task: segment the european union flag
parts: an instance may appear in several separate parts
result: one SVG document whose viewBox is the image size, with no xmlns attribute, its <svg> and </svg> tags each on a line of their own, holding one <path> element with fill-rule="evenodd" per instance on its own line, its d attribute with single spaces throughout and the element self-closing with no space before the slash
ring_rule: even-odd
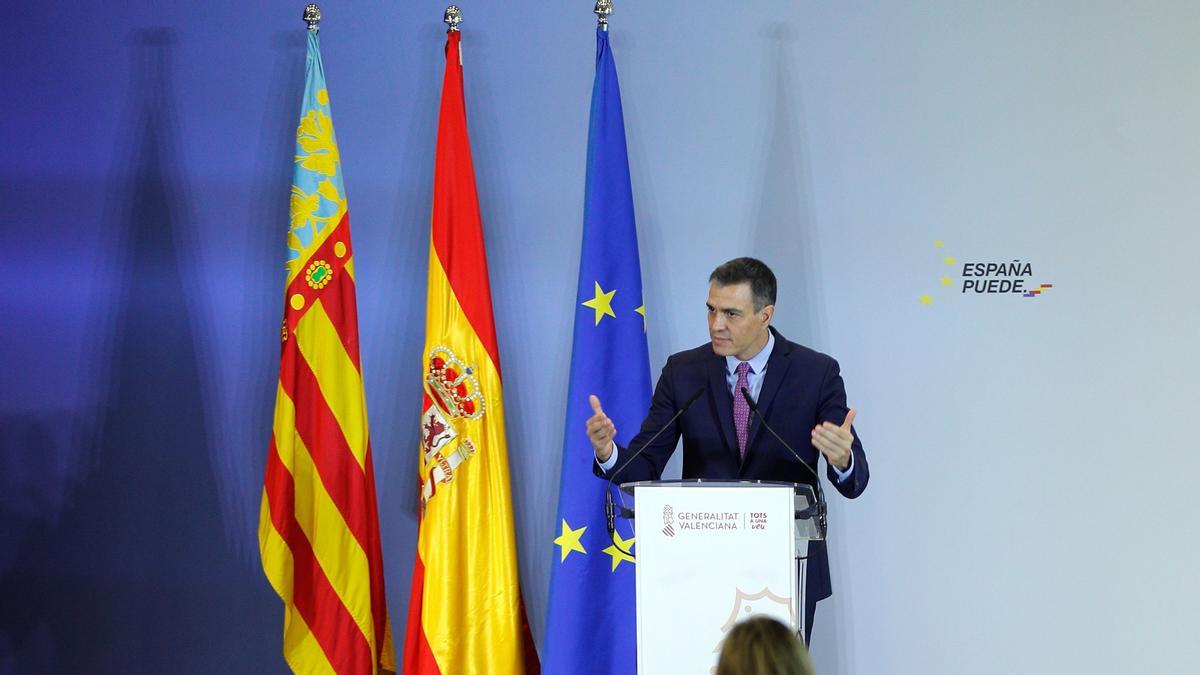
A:
<svg viewBox="0 0 1200 675">
<path fill-rule="evenodd" d="M 618 430 L 618 442 L 625 445 L 636 433 L 648 409 L 651 390 L 638 247 L 619 86 L 607 32 L 597 28 L 597 55 L 590 118 L 582 245 L 558 509 L 554 535 L 555 544 L 542 663 L 546 673 L 636 673 L 635 560 L 624 551 L 636 554 L 631 522 L 617 518 L 617 532 L 611 540 L 607 533 L 604 510 L 605 482 L 592 474 L 593 450 L 585 432 L 585 422 L 592 414 L 587 396 L 595 393 Z"/>
</svg>

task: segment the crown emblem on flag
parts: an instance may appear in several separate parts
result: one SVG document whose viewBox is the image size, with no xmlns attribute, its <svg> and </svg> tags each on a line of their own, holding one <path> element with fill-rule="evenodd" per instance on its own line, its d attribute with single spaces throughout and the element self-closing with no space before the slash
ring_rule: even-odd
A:
<svg viewBox="0 0 1200 675">
<path fill-rule="evenodd" d="M 485 406 L 478 382 L 471 367 L 462 362 L 448 347 L 437 346 L 430 353 L 430 367 L 425 379 L 426 391 L 442 411 L 455 418 L 477 419 L 484 414 Z"/>
<path fill-rule="evenodd" d="M 463 362 L 447 347 L 439 346 L 430 351 L 429 368 L 425 378 L 425 392 L 422 415 L 422 440 L 424 461 L 421 470 L 422 485 L 421 496 L 422 507 L 434 496 L 440 485 L 450 484 L 460 466 L 477 453 L 475 445 L 468 436 L 463 422 L 454 420 L 474 420 L 482 417 L 485 411 L 485 401 L 472 368 Z"/>
</svg>

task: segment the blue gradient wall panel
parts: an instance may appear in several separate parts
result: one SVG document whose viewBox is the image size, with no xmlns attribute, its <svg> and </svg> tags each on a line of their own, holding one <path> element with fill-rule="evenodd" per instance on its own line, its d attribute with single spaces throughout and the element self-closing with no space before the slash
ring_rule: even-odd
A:
<svg viewBox="0 0 1200 675">
<path fill-rule="evenodd" d="M 739 254 L 759 255 L 775 267 L 782 289 L 775 323 L 787 336 L 839 357 L 877 475 L 862 500 L 832 503 L 833 599 L 820 605 L 812 647 L 820 673 L 926 672 L 1192 672 L 1189 630 L 1199 622 L 1193 477 L 1200 468 L 1190 423 L 1200 398 L 1200 315 L 1191 274 L 1200 244 L 1200 89 L 1197 9 L 1188 3 L 1013 3 L 988 7 L 946 3 L 617 3 L 611 35 L 619 58 L 653 370 L 672 352 L 704 342 L 704 282 L 713 265 Z M 281 672 L 281 607 L 260 571 L 255 533 L 277 365 L 291 154 L 303 74 L 302 3 L 120 3 L 100 8 L 52 1 L 11 8 L 4 22 L 4 112 L 0 141 L 0 672 Z M 463 5 L 466 96 L 502 355 L 522 580 L 535 634 L 542 635 L 550 566 L 582 207 L 587 118 L 594 49 L 592 3 L 515 2 Z M 417 425 L 430 198 L 444 3 L 325 3 L 322 44 L 354 221 L 363 366 L 372 430 L 393 631 L 401 636 L 415 542 Z M 960 293 L 962 262 L 1026 260 L 1056 285 L 1038 299 L 977 297 Z M 1112 489 L 1138 508 L 1104 511 Z"/>
</svg>

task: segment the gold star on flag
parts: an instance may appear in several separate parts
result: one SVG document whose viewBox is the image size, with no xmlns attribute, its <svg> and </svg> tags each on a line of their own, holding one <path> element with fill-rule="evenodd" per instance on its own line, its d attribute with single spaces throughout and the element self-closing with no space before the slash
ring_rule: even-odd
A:
<svg viewBox="0 0 1200 675">
<path fill-rule="evenodd" d="M 615 289 L 606 293 L 602 289 L 598 282 L 594 282 L 594 289 L 595 296 L 593 299 L 580 303 L 584 306 L 591 308 L 595 311 L 595 325 L 599 324 L 603 316 L 607 315 L 611 317 L 617 318 L 611 307 L 612 298 L 616 291 Z"/>
<path fill-rule="evenodd" d="M 626 561 L 635 564 L 635 558 L 624 551 L 631 551 L 635 541 L 634 536 L 627 540 L 623 539 L 617 530 L 613 532 L 613 544 L 602 551 L 612 557 L 612 564 L 611 571 L 615 571 L 621 562 Z"/>
<path fill-rule="evenodd" d="M 646 319 L 645 308 L 644 304 L 635 309 L 634 311 L 642 316 L 643 320 L 643 329 L 646 333 Z"/>
<path fill-rule="evenodd" d="M 560 546 L 561 552 L 560 562 L 564 561 L 571 551 L 577 551 L 586 555 L 586 551 L 579 540 L 587 528 L 587 525 L 577 529 L 571 529 L 563 518 L 561 528 L 561 532 L 560 536 L 554 539 L 554 543 Z"/>
</svg>

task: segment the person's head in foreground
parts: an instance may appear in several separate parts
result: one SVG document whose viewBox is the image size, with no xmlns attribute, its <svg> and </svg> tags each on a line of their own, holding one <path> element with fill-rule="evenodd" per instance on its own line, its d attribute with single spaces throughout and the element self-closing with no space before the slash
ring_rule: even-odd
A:
<svg viewBox="0 0 1200 675">
<path fill-rule="evenodd" d="M 715 675 L 815 675 L 805 646 L 791 628 L 775 619 L 765 616 L 754 616 L 735 625 L 724 639 Z"/>
</svg>

